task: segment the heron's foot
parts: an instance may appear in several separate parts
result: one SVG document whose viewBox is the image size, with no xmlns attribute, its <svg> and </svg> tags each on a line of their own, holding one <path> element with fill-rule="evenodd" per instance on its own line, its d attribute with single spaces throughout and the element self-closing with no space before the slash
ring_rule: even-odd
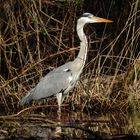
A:
<svg viewBox="0 0 140 140">
<path fill-rule="evenodd" d="M 55 134 L 60 135 L 62 133 L 62 129 L 61 126 L 57 126 L 55 132 Z"/>
<path fill-rule="evenodd" d="M 51 135 L 52 135 L 52 138 L 51 139 L 57 140 L 58 139 L 62 139 L 62 133 L 63 135 L 62 130 L 62 128 L 58 126 L 57 126 L 55 130 L 54 129 L 54 133 L 53 131 Z"/>
</svg>

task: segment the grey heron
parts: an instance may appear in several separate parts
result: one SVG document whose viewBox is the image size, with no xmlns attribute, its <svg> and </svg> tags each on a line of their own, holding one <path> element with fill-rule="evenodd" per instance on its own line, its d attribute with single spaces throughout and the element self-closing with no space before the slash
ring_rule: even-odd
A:
<svg viewBox="0 0 140 140">
<path fill-rule="evenodd" d="M 45 77 L 41 79 L 39 83 L 32 89 L 28 92 L 26 96 L 22 98 L 21 103 L 22 105 L 31 103 L 31 101 L 49 97 L 50 96 L 54 95 L 57 97 L 58 105 L 58 112 L 61 112 L 61 105 L 65 97 L 70 90 L 73 89 L 82 71 L 85 64 L 86 59 L 87 55 L 87 51 L 88 43 L 86 36 L 83 30 L 85 24 L 90 23 L 97 23 L 104 22 L 108 23 L 113 21 L 110 20 L 101 18 L 93 16 L 91 13 L 85 13 L 78 19 L 77 24 L 77 33 L 81 42 L 80 43 L 80 50 L 77 57 L 73 61 L 66 63 L 63 65 L 54 69 L 54 70 L 49 72 Z"/>
</svg>

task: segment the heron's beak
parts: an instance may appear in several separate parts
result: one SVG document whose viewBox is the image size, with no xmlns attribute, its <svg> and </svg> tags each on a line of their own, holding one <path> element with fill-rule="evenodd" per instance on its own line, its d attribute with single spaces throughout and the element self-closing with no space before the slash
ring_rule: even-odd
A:
<svg viewBox="0 0 140 140">
<path fill-rule="evenodd" d="M 93 16 L 93 17 L 90 18 L 95 22 L 104 22 L 109 23 L 114 22 L 112 20 L 101 18 Z"/>
</svg>

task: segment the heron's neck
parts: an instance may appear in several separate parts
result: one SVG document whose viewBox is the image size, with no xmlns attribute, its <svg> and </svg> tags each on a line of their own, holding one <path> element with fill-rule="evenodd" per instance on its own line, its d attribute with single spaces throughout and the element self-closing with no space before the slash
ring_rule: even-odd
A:
<svg viewBox="0 0 140 140">
<path fill-rule="evenodd" d="M 81 42 L 80 43 L 80 50 L 77 57 L 78 58 L 84 61 L 86 61 L 87 52 L 88 42 L 85 34 L 83 30 L 84 25 L 82 25 L 78 23 L 77 26 L 77 33 Z"/>
<path fill-rule="evenodd" d="M 87 43 L 87 39 L 85 33 L 84 34 L 83 28 L 85 24 L 80 24 L 78 21 L 77 26 L 77 33 L 81 42 L 83 42 Z"/>
<path fill-rule="evenodd" d="M 82 59 L 80 60 L 85 62 L 86 61 L 87 53 L 87 43 L 83 42 L 80 43 L 80 48 L 77 58 L 80 59 Z"/>
<path fill-rule="evenodd" d="M 78 54 L 78 55 L 74 61 L 73 66 L 74 66 L 75 74 L 75 80 L 77 80 L 81 73 L 85 64 L 87 54 L 87 50 L 88 44 L 87 39 L 83 31 L 84 24 L 80 24 L 78 21 L 77 28 L 77 33 L 81 42 L 80 43 L 80 50 Z"/>
</svg>

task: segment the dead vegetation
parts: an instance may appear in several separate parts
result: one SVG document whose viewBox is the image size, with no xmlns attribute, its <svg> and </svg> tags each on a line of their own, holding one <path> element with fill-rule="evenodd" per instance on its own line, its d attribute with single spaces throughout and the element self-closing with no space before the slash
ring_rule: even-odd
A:
<svg viewBox="0 0 140 140">
<path fill-rule="evenodd" d="M 87 63 L 83 73 L 81 76 L 81 81 L 78 82 L 77 87 L 65 102 L 70 104 L 70 107 L 74 109 L 79 107 L 81 110 L 88 109 L 97 111 L 121 109 L 126 111 L 130 108 L 135 109 L 139 109 L 140 105 L 139 103 L 140 95 L 139 97 L 140 89 L 140 66 L 139 48 L 140 42 L 139 36 L 140 34 L 140 29 L 139 25 L 140 21 L 140 5 L 139 0 L 125 1 L 108 1 L 101 3 L 97 1 L 87 3 L 86 1 L 49 1 L 41 0 L 43 1 L 23 0 L 6 0 L 1 2 L 0 6 L 1 10 L 0 17 L 0 61 L 1 65 L 0 86 L 0 114 L 11 114 L 19 112 L 22 109 L 18 103 L 22 96 L 39 81 L 40 78 L 54 68 L 74 59 L 78 51 L 79 41 L 75 30 L 76 20 L 85 10 L 87 10 L 101 17 L 106 17 L 115 21 L 110 25 L 88 25 L 85 31 L 89 38 L 89 49 Z M 45 103 L 51 105 L 50 102 Z M 55 101 L 51 103 L 56 104 Z"/>
</svg>

